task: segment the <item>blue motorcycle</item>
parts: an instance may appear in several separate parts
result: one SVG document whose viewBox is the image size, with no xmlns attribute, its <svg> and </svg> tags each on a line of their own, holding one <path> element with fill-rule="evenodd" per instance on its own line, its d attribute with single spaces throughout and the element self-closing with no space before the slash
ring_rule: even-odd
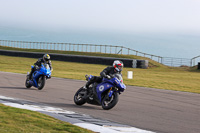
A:
<svg viewBox="0 0 200 133">
<path fill-rule="evenodd" d="M 33 72 L 31 80 L 29 80 L 29 73 L 27 73 L 26 82 L 25 80 L 25 85 L 28 89 L 29 88 L 33 86 L 37 88 L 38 88 L 38 90 L 44 89 L 43 88 L 45 84 L 46 80 L 46 79 L 51 78 L 51 71 L 49 65 L 45 63 L 43 64 L 42 62 L 41 67 L 37 68 L 37 70 Z M 32 68 L 35 66 L 31 66 Z"/>
<path fill-rule="evenodd" d="M 94 105 L 98 105 L 102 106 L 103 109 L 108 110 L 112 108 L 117 104 L 119 95 L 122 92 L 127 88 L 123 82 L 123 80 L 121 74 L 116 74 L 111 76 L 114 77 L 110 79 L 104 78 L 103 78 L 102 82 L 98 84 L 96 83 L 91 84 L 89 87 L 89 92 L 87 93 L 85 88 L 83 87 L 82 87 L 75 93 L 74 97 L 74 101 L 76 105 L 82 105 L 86 103 L 92 104 Z M 86 80 L 90 81 L 89 80 L 94 76 L 90 75 L 90 76 L 86 75 Z"/>
</svg>

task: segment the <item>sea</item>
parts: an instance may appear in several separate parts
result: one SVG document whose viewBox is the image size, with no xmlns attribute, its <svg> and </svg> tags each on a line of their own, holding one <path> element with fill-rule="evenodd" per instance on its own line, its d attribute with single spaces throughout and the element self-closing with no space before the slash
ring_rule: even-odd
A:
<svg viewBox="0 0 200 133">
<path fill-rule="evenodd" d="M 66 43 L 84 44 L 88 44 L 109 45 L 122 46 L 136 50 L 142 52 L 159 56 L 166 57 L 183 58 L 190 59 L 200 55 L 200 34 L 194 33 L 169 32 L 165 33 L 159 32 L 122 32 L 112 31 L 108 32 L 100 31 L 96 31 L 72 30 L 74 29 L 66 30 L 46 30 L 38 29 L 40 30 L 33 29 L 29 29 L 12 27 L 0 27 L 0 40 L 24 41 L 43 42 Z"/>
</svg>

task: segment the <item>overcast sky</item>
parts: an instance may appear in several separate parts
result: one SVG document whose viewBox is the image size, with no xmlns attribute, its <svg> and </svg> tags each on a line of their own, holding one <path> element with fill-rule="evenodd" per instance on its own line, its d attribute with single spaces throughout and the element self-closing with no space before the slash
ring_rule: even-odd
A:
<svg viewBox="0 0 200 133">
<path fill-rule="evenodd" d="M 41 29 L 45 28 L 56 29 L 86 29 L 101 30 L 116 31 L 133 32 L 137 31 L 141 32 L 145 31 L 146 32 L 160 31 L 165 32 L 200 32 L 200 0 L 31 0 L 0 0 L 0 26 L 3 27 L 9 27 L 9 26 Z"/>
</svg>

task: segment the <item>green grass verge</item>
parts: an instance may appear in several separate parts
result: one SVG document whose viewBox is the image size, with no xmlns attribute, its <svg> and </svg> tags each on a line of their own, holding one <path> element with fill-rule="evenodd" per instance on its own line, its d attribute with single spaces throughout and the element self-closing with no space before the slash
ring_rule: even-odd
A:
<svg viewBox="0 0 200 133">
<path fill-rule="evenodd" d="M 61 121 L 54 118 L 37 112 L 21 109 L 11 107 L 0 104 L 0 133 L 31 133 L 35 132 L 40 133 L 92 133 L 92 131 L 87 130 L 74 125 L 70 124 L 66 122 Z"/>
<path fill-rule="evenodd" d="M 199 83 L 200 79 L 199 72 L 193 68 L 193 71 L 188 68 L 173 68 L 162 66 L 158 67 L 153 67 L 150 69 L 127 68 L 124 68 L 122 73 L 124 78 L 124 84 L 129 85 L 147 87 L 162 89 L 174 90 L 179 91 L 183 91 L 195 93 L 200 93 L 200 88 Z M 86 74 L 90 74 L 99 76 L 99 73 L 107 66 L 103 65 L 84 64 L 80 63 L 76 63 L 57 61 L 52 61 L 52 63 L 54 70 L 52 74 L 52 76 L 57 77 L 75 79 L 83 80 L 85 79 L 84 75 Z M 17 73 L 27 73 L 31 68 L 30 66 L 34 64 L 37 60 L 37 59 L 30 58 L 14 57 L 4 56 L 0 56 L 0 71 L 12 72 Z M 133 71 L 133 79 L 127 79 L 127 71 Z"/>
<path fill-rule="evenodd" d="M 52 53 L 64 54 L 79 55 L 94 56 L 109 57 L 122 58 L 137 59 L 145 60 L 149 60 L 149 65 L 150 69 L 152 67 L 165 67 L 165 66 L 155 61 L 148 58 L 143 57 L 134 55 L 129 55 L 113 54 L 97 53 L 99 52 L 95 53 L 89 52 L 81 52 L 69 51 L 65 51 L 51 50 L 47 50 L 41 49 L 43 50 L 37 49 L 28 49 L 14 48 L 10 47 L 0 46 L 0 49 L 5 50 L 12 50 L 19 51 L 34 52 Z"/>
</svg>

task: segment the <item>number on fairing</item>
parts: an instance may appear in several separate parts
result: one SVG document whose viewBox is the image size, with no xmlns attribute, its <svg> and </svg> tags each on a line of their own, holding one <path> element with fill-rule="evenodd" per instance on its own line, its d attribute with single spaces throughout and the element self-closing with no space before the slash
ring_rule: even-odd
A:
<svg viewBox="0 0 200 133">
<path fill-rule="evenodd" d="M 104 86 L 102 84 L 99 88 L 99 91 L 103 91 L 104 90 Z"/>
</svg>

